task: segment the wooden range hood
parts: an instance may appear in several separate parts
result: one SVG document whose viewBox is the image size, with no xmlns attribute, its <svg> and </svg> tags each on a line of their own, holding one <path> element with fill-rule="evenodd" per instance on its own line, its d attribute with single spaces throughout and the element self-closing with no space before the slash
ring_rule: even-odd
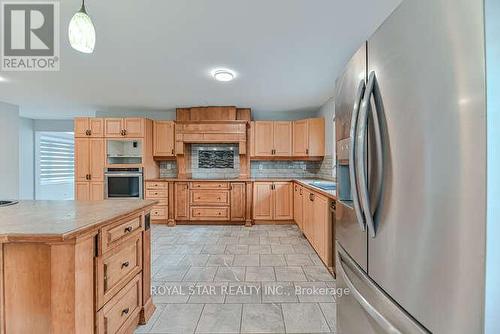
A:
<svg viewBox="0 0 500 334">
<path fill-rule="evenodd" d="M 238 108 L 231 106 L 226 106 L 222 107 L 204 107 L 180 108 L 176 109 L 175 147 L 177 158 L 179 178 L 191 177 L 191 159 L 190 144 L 197 143 L 208 143 L 212 144 L 225 143 L 235 143 L 239 145 L 240 165 L 240 178 L 248 178 L 250 175 L 250 150 L 249 143 L 250 129 L 249 124 L 251 120 L 251 109 L 247 108 Z"/>
</svg>

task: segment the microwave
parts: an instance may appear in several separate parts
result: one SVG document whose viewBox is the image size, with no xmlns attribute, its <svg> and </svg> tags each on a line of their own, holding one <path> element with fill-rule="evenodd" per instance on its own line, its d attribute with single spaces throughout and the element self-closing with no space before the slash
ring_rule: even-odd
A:
<svg viewBox="0 0 500 334">
<path fill-rule="evenodd" d="M 143 168 L 107 168 L 105 172 L 105 199 L 122 199 L 126 198 L 139 199 L 143 199 Z"/>
</svg>

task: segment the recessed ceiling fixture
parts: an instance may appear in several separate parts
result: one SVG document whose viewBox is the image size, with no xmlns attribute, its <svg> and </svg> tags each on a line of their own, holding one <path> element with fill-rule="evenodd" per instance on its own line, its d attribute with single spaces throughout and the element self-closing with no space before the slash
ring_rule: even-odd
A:
<svg viewBox="0 0 500 334">
<path fill-rule="evenodd" d="M 85 4 L 85 0 L 83 0 L 81 9 L 73 16 L 69 24 L 68 32 L 69 40 L 71 45 L 74 49 L 83 53 L 92 53 L 94 49 L 96 40 L 96 34 L 94 26 L 91 19 L 88 15 L 86 11 Z"/>
<path fill-rule="evenodd" d="M 214 69 L 211 73 L 215 80 L 219 81 L 224 82 L 232 81 L 236 76 L 235 72 L 229 69 L 217 68 L 219 69 Z"/>
</svg>

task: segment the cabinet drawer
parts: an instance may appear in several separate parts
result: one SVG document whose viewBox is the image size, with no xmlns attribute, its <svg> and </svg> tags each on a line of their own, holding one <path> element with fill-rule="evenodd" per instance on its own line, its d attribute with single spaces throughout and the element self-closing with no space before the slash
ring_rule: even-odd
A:
<svg viewBox="0 0 500 334">
<path fill-rule="evenodd" d="M 151 211 L 151 218 L 154 219 L 166 219 L 167 217 L 168 207 L 164 206 L 154 206 Z"/>
<path fill-rule="evenodd" d="M 193 189 L 229 189 L 229 183 L 227 182 L 191 182 L 190 184 L 190 188 Z"/>
<path fill-rule="evenodd" d="M 191 220 L 229 220 L 229 207 L 191 207 Z"/>
<path fill-rule="evenodd" d="M 227 190 L 218 191 L 214 190 L 199 190 L 195 189 L 190 191 L 190 201 L 191 205 L 229 205 L 229 191 Z"/>
<path fill-rule="evenodd" d="M 153 189 L 151 190 L 158 189 L 168 189 L 168 183 L 166 182 L 146 182 L 146 189 Z"/>
<path fill-rule="evenodd" d="M 142 271 L 142 237 L 141 233 L 136 233 L 134 237 L 105 254 L 98 257 L 96 262 L 97 282 L 97 300 L 98 308 L 102 307 L 108 301 L 134 276 Z"/>
<path fill-rule="evenodd" d="M 146 194 L 145 197 L 146 199 L 157 198 L 168 198 L 168 191 L 164 189 L 152 190 L 148 189 L 150 190 L 146 190 Z"/>
<path fill-rule="evenodd" d="M 153 199 L 156 200 L 158 203 L 157 202 L 156 206 L 168 206 L 168 199 L 164 198 L 159 198 L 157 199 Z"/>
<path fill-rule="evenodd" d="M 97 313 L 97 334 L 112 333 L 125 333 L 126 331 L 133 323 L 138 321 L 138 316 L 140 312 L 142 303 L 142 284 L 141 275 L 136 275 L 124 288 Z"/>
<path fill-rule="evenodd" d="M 117 224 L 110 226 L 106 226 L 102 228 L 101 233 L 101 247 L 102 253 L 106 252 L 109 248 L 113 247 L 118 244 L 123 240 L 136 231 L 142 230 L 143 225 L 141 216 L 136 216 L 134 217 L 129 217 L 121 221 Z"/>
</svg>

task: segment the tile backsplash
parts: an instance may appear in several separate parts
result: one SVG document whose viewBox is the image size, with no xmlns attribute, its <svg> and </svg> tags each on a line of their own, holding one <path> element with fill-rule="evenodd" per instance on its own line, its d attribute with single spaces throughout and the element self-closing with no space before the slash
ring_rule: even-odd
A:
<svg viewBox="0 0 500 334">
<path fill-rule="evenodd" d="M 251 177 L 255 178 L 264 177 L 285 177 L 308 178 L 320 178 L 334 180 L 336 176 L 334 159 L 330 155 L 325 157 L 323 161 L 251 161 Z M 160 161 L 160 178 L 173 178 L 177 177 L 177 166 L 175 161 Z M 229 178 L 228 174 L 214 174 L 206 173 L 207 169 L 204 169 L 205 174 L 197 174 L 198 178 L 204 178 L 203 175 L 207 178 Z M 239 172 L 239 156 L 236 154 L 238 162 L 238 174 Z M 232 174 L 232 177 L 239 177 Z M 201 170 L 198 167 L 198 172 Z"/>
<path fill-rule="evenodd" d="M 199 179 L 238 178 L 240 173 L 239 148 L 238 144 L 191 144 L 191 161 L 192 177 Z"/>
<path fill-rule="evenodd" d="M 334 162 L 331 156 L 325 156 L 324 161 L 251 161 L 251 178 L 280 177 L 307 178 L 322 178 L 331 180 L 335 180 L 334 173 Z"/>
</svg>

